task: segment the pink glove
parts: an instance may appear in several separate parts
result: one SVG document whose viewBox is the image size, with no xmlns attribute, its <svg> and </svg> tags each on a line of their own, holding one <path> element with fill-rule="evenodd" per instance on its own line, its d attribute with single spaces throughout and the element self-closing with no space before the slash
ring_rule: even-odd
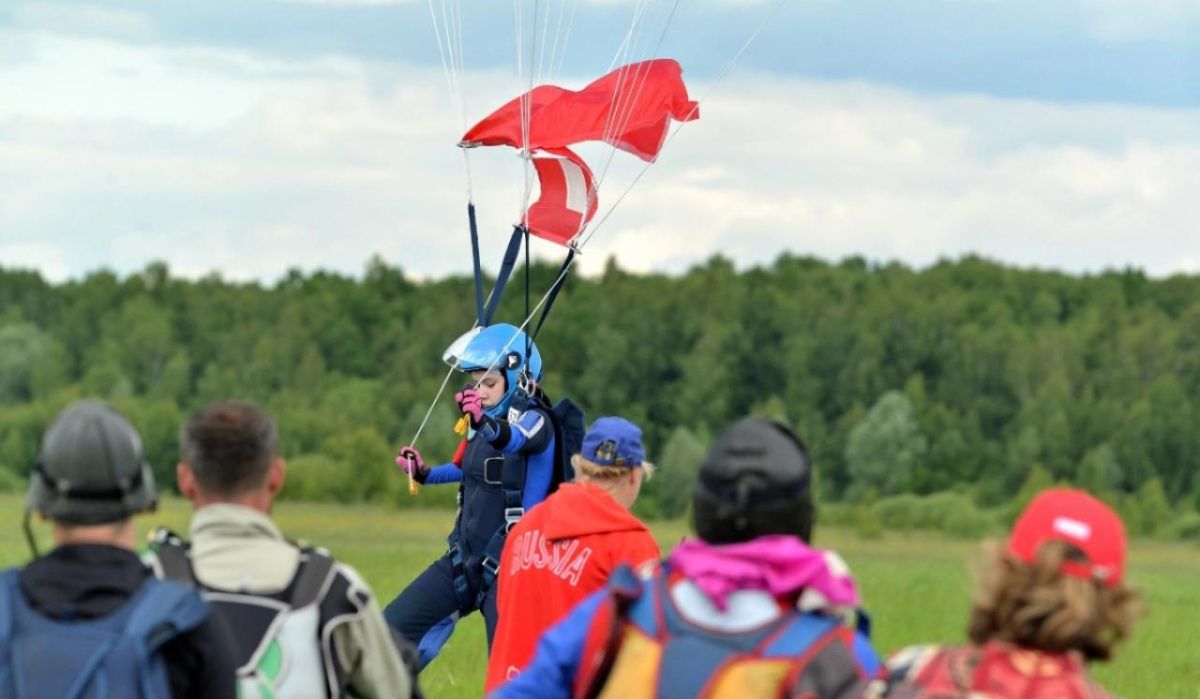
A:
<svg viewBox="0 0 1200 699">
<path fill-rule="evenodd" d="M 424 484 L 431 469 L 425 463 L 419 452 L 413 447 L 407 445 L 401 448 L 395 460 L 396 464 L 406 473 L 410 475 L 419 483 Z"/>
<path fill-rule="evenodd" d="M 467 388 L 455 394 L 455 400 L 459 407 L 461 413 L 469 417 L 472 427 L 477 428 L 483 423 L 484 417 L 484 412 L 482 396 L 473 388 Z"/>
</svg>

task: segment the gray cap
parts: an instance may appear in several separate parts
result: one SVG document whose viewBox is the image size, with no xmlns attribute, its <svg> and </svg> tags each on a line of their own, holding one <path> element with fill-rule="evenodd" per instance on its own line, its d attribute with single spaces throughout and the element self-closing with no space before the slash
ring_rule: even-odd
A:
<svg viewBox="0 0 1200 699">
<path fill-rule="evenodd" d="M 84 400 L 73 404 L 60 413 L 44 434 L 27 496 L 27 506 L 48 518 L 68 524 L 87 525 L 121 521 L 135 514 L 153 509 L 157 501 L 152 473 L 144 458 L 140 436 L 134 427 L 115 409 L 100 401 Z"/>
</svg>

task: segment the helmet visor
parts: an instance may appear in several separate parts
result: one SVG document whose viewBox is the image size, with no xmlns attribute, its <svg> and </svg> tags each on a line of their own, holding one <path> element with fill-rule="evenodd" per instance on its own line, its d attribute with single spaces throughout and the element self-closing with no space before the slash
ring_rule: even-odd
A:
<svg viewBox="0 0 1200 699">
<path fill-rule="evenodd" d="M 506 362 L 502 361 L 506 352 L 501 352 L 502 348 L 487 342 L 473 342 L 485 328 L 476 327 L 456 339 L 446 350 L 443 355 L 443 361 L 453 368 L 464 371 L 488 370 L 499 373 L 507 369 Z"/>
<path fill-rule="evenodd" d="M 463 359 L 472 340 L 481 333 L 484 327 L 476 326 L 459 337 L 447 347 L 443 354 L 443 361 L 450 366 L 457 369 L 463 369 Z"/>
</svg>

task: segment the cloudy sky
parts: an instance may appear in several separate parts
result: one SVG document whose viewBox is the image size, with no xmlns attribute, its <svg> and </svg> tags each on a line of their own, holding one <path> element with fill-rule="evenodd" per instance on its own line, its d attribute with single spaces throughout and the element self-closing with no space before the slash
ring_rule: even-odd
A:
<svg viewBox="0 0 1200 699">
<path fill-rule="evenodd" d="M 1157 275 L 1200 270 L 1200 3 L 1193 0 L 787 0 L 724 0 L 401 0 L 8 2 L 0 4 L 0 265 L 35 268 L 56 281 L 104 266 L 125 274 L 164 259 L 177 274 L 272 281 L 292 267 L 359 273 L 372 253 L 423 277 L 465 271 L 471 265 L 464 214 L 468 179 L 456 138 L 472 123 L 537 79 L 576 88 L 608 70 L 615 58 L 660 55 L 679 59 L 694 97 L 702 97 L 702 118 L 680 131 L 639 181 L 640 161 L 600 146 L 582 151 L 605 176 L 600 191 L 601 222 L 585 250 L 584 271 L 596 271 L 611 254 L 629 269 L 677 271 L 719 252 L 745 265 L 768 261 L 784 250 L 834 259 L 853 254 L 921 265 L 972 251 L 1017 264 L 1082 271 L 1133 265 Z M 481 149 L 470 154 L 471 189 L 480 211 L 485 260 L 497 259 L 523 197 L 522 163 L 510 149 Z M 448 85 L 430 5 L 437 15 L 461 8 L 461 111 Z M 751 35 L 755 41 L 719 79 Z M 553 258 L 560 253 L 546 243 L 535 252 Z"/>
</svg>

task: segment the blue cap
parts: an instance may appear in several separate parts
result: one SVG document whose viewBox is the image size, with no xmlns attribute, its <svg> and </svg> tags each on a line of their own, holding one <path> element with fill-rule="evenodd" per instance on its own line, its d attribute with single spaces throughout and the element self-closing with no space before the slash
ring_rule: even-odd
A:
<svg viewBox="0 0 1200 699">
<path fill-rule="evenodd" d="M 632 422 L 620 417 L 601 417 L 595 421 L 584 437 L 580 454 L 583 459 L 602 466 L 638 467 L 642 465 L 645 457 L 642 441 L 642 430 Z"/>
</svg>

